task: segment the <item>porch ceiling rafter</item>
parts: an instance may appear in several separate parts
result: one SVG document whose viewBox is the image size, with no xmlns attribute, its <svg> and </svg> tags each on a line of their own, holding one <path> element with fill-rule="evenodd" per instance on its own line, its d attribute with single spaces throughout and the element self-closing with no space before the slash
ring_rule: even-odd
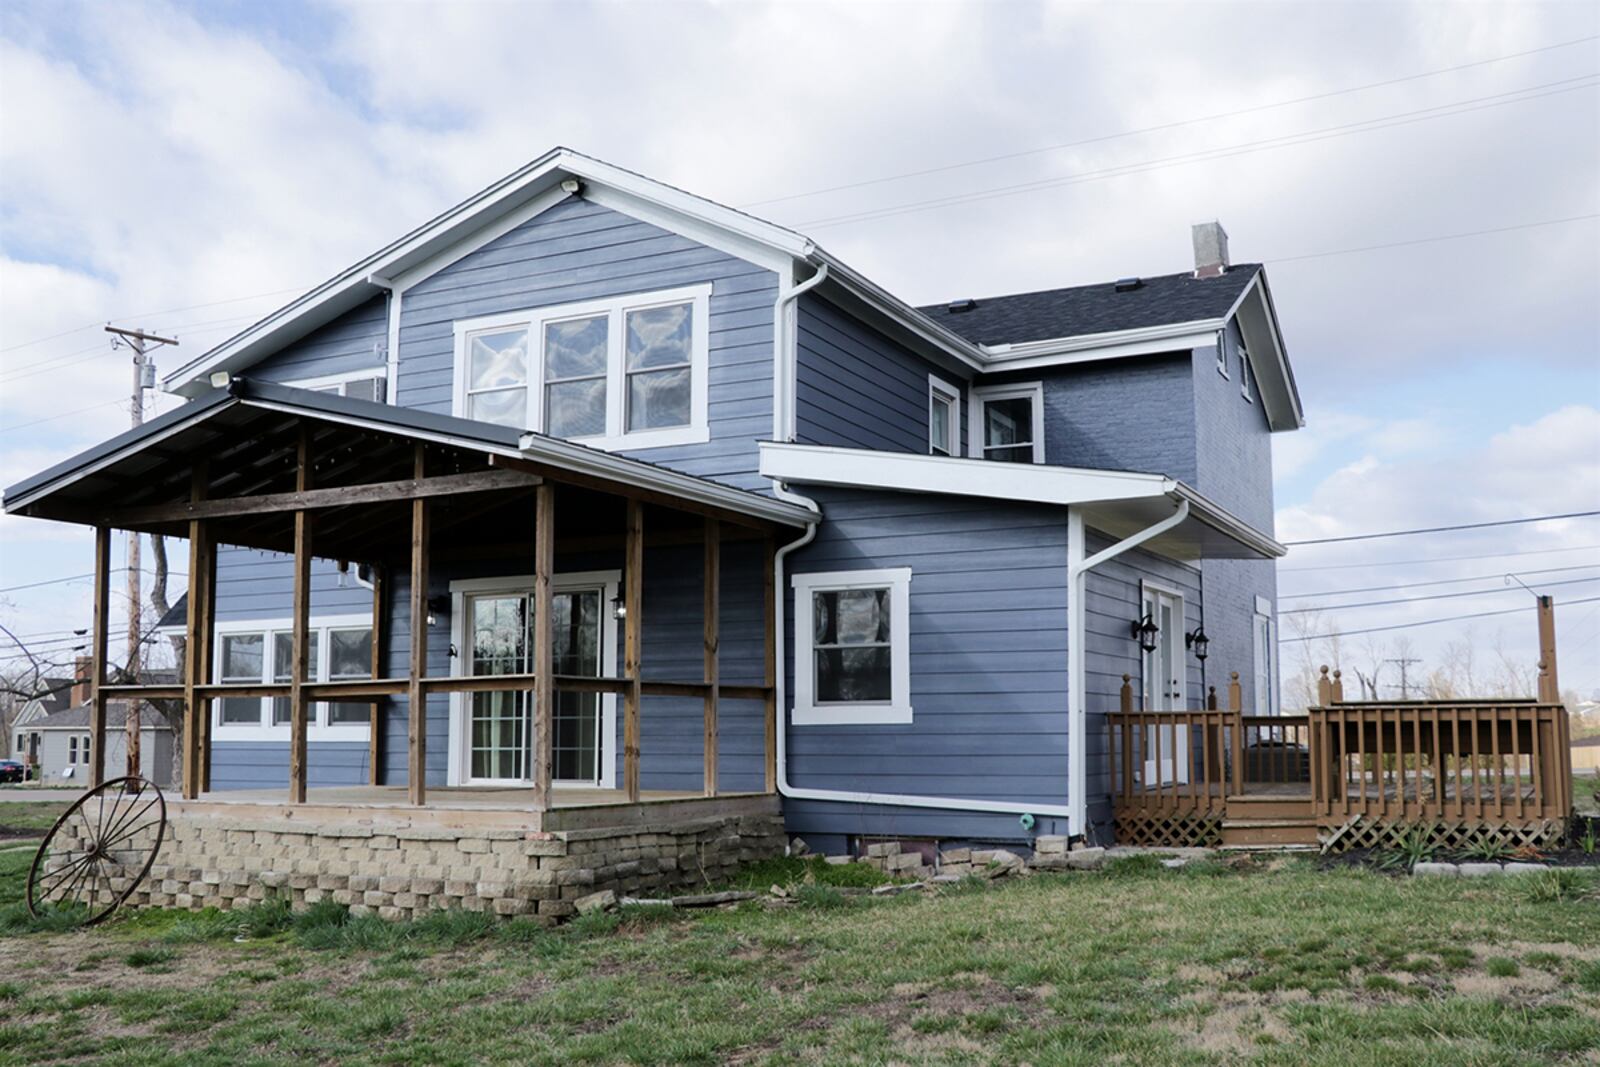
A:
<svg viewBox="0 0 1600 1067">
<path fill-rule="evenodd" d="M 816 522 L 816 513 L 780 500 L 567 442 L 457 419 L 272 385 L 237 382 L 228 390 L 206 396 L 7 490 L 5 511 L 95 526 L 97 588 L 104 590 L 110 531 L 115 528 L 189 538 L 188 647 L 194 651 L 177 685 L 114 684 L 103 672 L 109 604 L 96 597 L 96 710 L 110 700 L 179 700 L 184 707 L 184 795 L 191 800 L 210 788 L 210 708 L 223 699 L 287 699 L 290 709 L 289 803 L 306 803 L 311 705 L 322 701 L 373 702 L 404 696 L 408 710 L 408 790 L 412 804 L 426 803 L 427 703 L 432 694 L 524 689 L 534 692 L 540 754 L 531 779 L 531 802 L 538 811 L 551 804 L 553 696 L 561 692 L 617 695 L 625 702 L 623 794 L 632 802 L 640 797 L 641 704 L 648 697 L 693 698 L 704 703 L 704 793 L 717 796 L 718 705 L 721 700 L 762 700 L 770 720 L 774 681 L 769 661 L 764 685 L 722 685 L 718 664 L 722 540 L 760 538 L 770 547 L 776 534 Z M 511 559 L 533 548 L 536 581 L 533 671 L 527 675 L 429 676 L 429 568 L 436 554 L 474 551 L 487 528 Z M 385 627 L 382 593 L 374 592 L 374 677 L 319 683 L 312 665 L 310 595 L 314 532 L 316 558 L 363 562 L 384 576 L 409 571 L 409 655 L 404 677 L 382 677 L 376 643 Z M 290 675 L 280 684 L 213 682 L 215 562 L 218 544 L 285 552 L 292 556 L 293 624 Z M 624 558 L 627 651 L 622 677 L 556 675 L 550 593 L 556 551 L 620 547 Z M 696 680 L 644 679 L 642 622 L 646 528 L 652 545 L 704 543 L 704 666 Z M 93 719 L 96 753 L 105 752 L 103 712 Z M 766 646 L 773 647 L 771 590 L 765 595 Z"/>
</svg>

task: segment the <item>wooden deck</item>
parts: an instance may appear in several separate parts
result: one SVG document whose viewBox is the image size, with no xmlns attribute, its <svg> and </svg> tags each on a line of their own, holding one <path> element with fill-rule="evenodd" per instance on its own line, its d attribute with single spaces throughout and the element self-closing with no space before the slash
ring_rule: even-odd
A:
<svg viewBox="0 0 1600 1067">
<path fill-rule="evenodd" d="M 535 790 L 504 787 L 438 787 L 429 790 L 426 806 L 412 805 L 405 785 L 310 788 L 304 802 L 292 802 L 287 788 L 213 791 L 194 799 L 169 799 L 174 812 L 234 822 L 260 821 L 317 823 L 340 822 L 371 826 L 459 828 L 475 826 L 525 829 L 529 831 L 581 830 L 652 825 L 670 825 L 707 818 L 775 813 L 780 810 L 778 795 L 765 793 L 723 794 L 709 798 L 698 792 L 643 790 L 638 801 L 629 801 L 624 790 L 559 786 L 552 791 L 553 806 L 542 810 Z"/>
<path fill-rule="evenodd" d="M 1489 833 L 1516 845 L 1541 845 L 1560 838 L 1572 806 L 1570 768 L 1565 764 L 1566 712 L 1560 705 L 1529 700 L 1371 703 L 1334 701 L 1301 715 L 1249 716 L 1233 710 L 1123 711 L 1107 715 L 1114 824 L 1119 842 L 1154 845 L 1301 845 L 1389 847 L 1407 827 L 1424 826 L 1441 847 L 1462 844 Z"/>
</svg>

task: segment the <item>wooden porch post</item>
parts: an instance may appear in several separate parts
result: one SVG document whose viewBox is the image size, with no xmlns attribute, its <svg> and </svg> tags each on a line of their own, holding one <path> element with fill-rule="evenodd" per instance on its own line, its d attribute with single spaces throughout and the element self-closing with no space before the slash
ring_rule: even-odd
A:
<svg viewBox="0 0 1600 1067">
<path fill-rule="evenodd" d="M 291 661 L 290 696 L 291 733 L 290 738 L 290 802 L 297 804 L 306 801 L 309 701 L 303 688 L 308 680 L 310 586 L 312 517 L 304 508 L 294 511 L 293 593 L 293 625 Z M 310 429 L 302 423 L 297 448 L 296 490 L 302 493 L 310 488 Z M 273 649 L 263 649 L 263 655 L 276 657 Z"/>
<path fill-rule="evenodd" d="M 205 681 L 204 667 L 207 650 L 203 632 L 208 628 L 207 595 L 206 531 L 204 520 L 196 520 L 189 523 L 189 551 L 184 674 L 184 739 L 183 794 L 188 800 L 198 797 L 205 787 L 204 755 L 205 703 L 195 689 Z"/>
<path fill-rule="evenodd" d="M 410 803 L 424 805 L 426 797 L 425 769 L 426 757 L 426 696 L 421 682 L 426 672 L 427 643 L 427 612 L 429 565 L 429 518 L 428 501 L 422 497 L 412 500 L 411 568 L 409 597 L 410 617 L 410 653 L 408 669 L 408 786 Z M 414 474 L 418 481 L 424 477 L 425 446 L 418 444 L 415 449 Z"/>
<path fill-rule="evenodd" d="M 372 613 L 370 673 L 373 678 L 385 677 L 384 638 L 388 629 L 385 606 L 386 581 L 382 570 L 374 565 L 372 569 Z M 369 785 L 382 785 L 383 729 L 387 699 L 380 697 L 373 700 L 369 713 Z"/>
<path fill-rule="evenodd" d="M 107 663 L 108 640 L 109 562 L 112 530 L 104 525 L 95 528 L 95 552 L 91 662 L 91 784 L 96 787 L 105 781 L 105 753 L 107 701 L 102 692 Z"/>
<path fill-rule="evenodd" d="M 535 580 L 533 594 L 533 645 L 535 757 L 533 780 L 536 802 L 541 810 L 549 809 L 553 776 L 554 659 L 553 654 L 552 577 L 554 568 L 555 520 L 555 486 L 545 481 L 535 488 Z"/>
<path fill-rule="evenodd" d="M 720 523 L 715 518 L 706 518 L 704 525 L 703 612 L 703 682 L 708 686 L 704 698 L 704 756 L 703 791 L 705 796 L 714 797 L 718 794 L 719 710 Z"/>
<path fill-rule="evenodd" d="M 1538 697 L 1541 703 L 1555 704 L 1561 701 L 1557 671 L 1554 611 L 1553 597 L 1541 595 L 1537 597 L 1538 634 L 1540 653 L 1538 684 Z"/>
<path fill-rule="evenodd" d="M 624 696 L 624 788 L 628 802 L 639 801 L 640 721 L 641 689 L 640 678 L 642 651 L 643 521 L 642 503 L 631 498 L 627 504 L 625 543 L 624 602 L 624 675 L 629 684 Z"/>
<path fill-rule="evenodd" d="M 778 722 L 776 700 L 776 677 L 777 673 L 775 629 L 776 623 L 776 549 L 774 537 L 769 532 L 764 539 L 763 568 L 764 684 L 766 689 L 764 703 L 765 792 L 769 794 L 778 792 L 777 758 L 776 753 Z"/>
<path fill-rule="evenodd" d="M 217 560 L 216 541 L 208 529 L 202 537 L 203 563 L 202 571 L 203 583 L 199 598 L 201 607 L 195 631 L 187 640 L 199 642 L 195 645 L 186 645 L 186 656 L 198 654 L 197 676 L 203 684 L 209 684 L 214 680 L 215 636 L 214 624 L 217 582 Z M 198 755 L 200 775 L 198 786 L 200 793 L 209 792 L 211 787 L 212 747 L 211 698 L 203 696 L 199 697 L 199 722 Z M 198 653 L 189 650 L 198 648 Z"/>
</svg>

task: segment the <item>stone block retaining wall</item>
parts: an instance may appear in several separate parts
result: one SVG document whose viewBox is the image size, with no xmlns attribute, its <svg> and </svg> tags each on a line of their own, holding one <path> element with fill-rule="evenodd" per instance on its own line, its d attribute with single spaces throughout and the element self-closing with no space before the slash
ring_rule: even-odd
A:
<svg viewBox="0 0 1600 1067">
<path fill-rule="evenodd" d="M 166 839 L 147 878 L 129 899 L 128 904 L 189 909 L 242 906 L 278 895 L 300 908 L 327 898 L 349 906 L 353 914 L 403 920 L 431 910 L 456 908 L 556 921 L 574 913 L 576 899 L 608 888 L 626 897 L 721 882 L 741 864 L 783 854 L 786 842 L 780 814 L 724 816 L 633 827 L 542 832 L 505 828 L 390 827 L 340 822 L 253 822 L 186 815 L 179 810 L 169 821 Z"/>
</svg>

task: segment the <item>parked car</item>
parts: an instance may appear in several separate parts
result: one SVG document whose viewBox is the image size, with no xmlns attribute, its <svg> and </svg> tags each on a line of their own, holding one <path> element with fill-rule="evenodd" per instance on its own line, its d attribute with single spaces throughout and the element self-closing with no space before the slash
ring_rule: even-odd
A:
<svg viewBox="0 0 1600 1067">
<path fill-rule="evenodd" d="M 20 761 L 12 759 L 0 759 L 0 783 L 19 783 L 25 781 L 28 776 L 26 766 Z"/>
</svg>

